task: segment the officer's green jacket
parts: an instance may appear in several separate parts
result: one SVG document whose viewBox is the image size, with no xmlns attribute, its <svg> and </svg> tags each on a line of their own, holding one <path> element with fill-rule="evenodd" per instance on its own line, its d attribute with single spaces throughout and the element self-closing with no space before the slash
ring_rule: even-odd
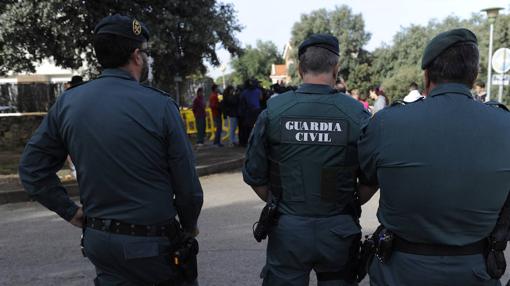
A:
<svg viewBox="0 0 510 286">
<path fill-rule="evenodd" d="M 56 101 L 24 150 L 19 169 L 20 179 L 30 196 L 69 221 L 77 210 L 76 204 L 70 199 L 56 174 L 70 155 L 77 169 L 80 197 L 86 216 L 107 219 L 114 219 L 129 223 L 148 225 L 164 223 L 178 214 L 183 227 L 188 230 L 194 230 L 203 201 L 202 189 L 196 173 L 193 153 L 177 107 L 173 100 L 160 91 L 140 85 L 129 73 L 120 69 L 105 69 L 99 78 L 66 91 Z"/>
<path fill-rule="evenodd" d="M 455 245 L 464 245 L 478 241 L 488 236 L 495 224 L 502 206 L 510 190 L 510 113 L 475 101 L 467 87 L 460 84 L 441 84 L 433 89 L 425 100 L 406 105 L 387 108 L 375 114 L 363 131 L 359 143 L 359 158 L 361 167 L 368 179 L 374 184 L 380 183 L 380 198 L 378 218 L 382 224 L 402 238 L 415 242 Z"/>
<path fill-rule="evenodd" d="M 357 148 L 356 144 L 362 124 L 368 119 L 369 114 L 360 103 L 345 94 L 337 93 L 330 87 L 325 85 L 303 84 L 295 91 L 290 91 L 273 97 L 269 100 L 267 109 L 261 113 L 256 123 L 249 141 L 243 173 L 245 182 L 252 186 L 269 185 L 276 200 L 280 197 L 279 210 L 285 214 L 316 217 L 324 217 L 341 214 L 352 202 L 357 182 L 358 169 Z"/>
</svg>

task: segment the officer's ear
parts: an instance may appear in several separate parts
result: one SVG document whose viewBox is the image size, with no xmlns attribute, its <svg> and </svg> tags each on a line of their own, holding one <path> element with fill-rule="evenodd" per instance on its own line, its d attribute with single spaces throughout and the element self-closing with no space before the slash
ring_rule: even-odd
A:
<svg viewBox="0 0 510 286">
<path fill-rule="evenodd" d="M 131 60 L 132 58 L 133 62 L 140 66 L 143 65 L 143 53 L 141 49 L 140 48 L 136 48 L 131 55 Z"/>
<path fill-rule="evenodd" d="M 341 64 L 337 63 L 334 68 L 333 71 L 333 78 L 335 81 L 336 83 L 336 79 L 337 79 L 340 66 L 340 65 Z"/>
<path fill-rule="evenodd" d="M 301 65 L 298 65 L 298 73 L 300 77 L 301 81 L 303 78 L 303 72 L 301 68 Z"/>
</svg>

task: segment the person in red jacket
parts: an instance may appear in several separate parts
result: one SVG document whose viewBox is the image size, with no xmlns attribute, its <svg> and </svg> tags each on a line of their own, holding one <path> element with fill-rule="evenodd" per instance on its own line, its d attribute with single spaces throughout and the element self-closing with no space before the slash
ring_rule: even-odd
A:
<svg viewBox="0 0 510 286">
<path fill-rule="evenodd" d="M 209 106 L 211 109 L 213 119 L 215 128 L 216 128 L 214 140 L 214 145 L 218 146 L 219 147 L 224 147 L 221 143 L 222 124 L 221 109 L 220 102 L 218 96 L 218 90 L 217 92 L 218 86 L 215 84 L 213 84 L 211 89 L 212 89 L 211 93 L 209 97 Z"/>
</svg>

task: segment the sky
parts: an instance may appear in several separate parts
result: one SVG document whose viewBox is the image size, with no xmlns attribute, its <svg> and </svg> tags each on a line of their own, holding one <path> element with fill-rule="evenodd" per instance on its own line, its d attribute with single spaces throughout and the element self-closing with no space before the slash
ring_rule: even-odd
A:
<svg viewBox="0 0 510 286">
<path fill-rule="evenodd" d="M 232 3 L 236 11 L 239 22 L 244 28 L 241 32 L 236 35 L 243 47 L 250 45 L 254 46 L 257 40 L 270 41 L 274 42 L 283 54 L 284 45 L 290 40 L 292 25 L 299 20 L 302 14 L 307 14 L 314 10 L 325 8 L 331 11 L 335 6 L 348 5 L 355 14 L 361 13 L 365 22 L 365 30 L 371 33 L 372 37 L 365 49 L 372 51 L 383 43 L 391 44 L 393 36 L 404 27 L 408 27 L 412 24 L 426 25 L 432 19 L 441 20 L 451 15 L 464 19 L 470 18 L 473 13 L 484 13 L 479 10 L 492 7 L 500 7 L 505 8 L 500 13 L 508 14 L 510 6 L 510 0 L 383 0 L 259 0 L 218 0 L 227 3 Z M 229 73 L 231 69 L 229 64 L 231 59 L 229 54 L 219 46 L 217 50 L 221 63 L 227 67 L 225 73 Z M 221 67 L 216 68 L 208 65 L 208 75 L 214 78 L 221 76 Z"/>
</svg>

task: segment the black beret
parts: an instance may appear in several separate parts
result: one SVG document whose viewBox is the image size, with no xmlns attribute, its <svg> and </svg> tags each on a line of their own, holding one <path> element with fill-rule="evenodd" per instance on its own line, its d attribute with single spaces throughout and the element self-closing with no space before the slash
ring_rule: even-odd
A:
<svg viewBox="0 0 510 286">
<path fill-rule="evenodd" d="M 298 58 L 305 52 L 307 48 L 312 46 L 319 47 L 326 49 L 338 56 L 339 56 L 339 43 L 337 38 L 331 35 L 327 34 L 313 34 L 302 42 L 298 49 Z"/>
<path fill-rule="evenodd" d="M 112 34 L 124 37 L 142 42 L 149 40 L 149 32 L 145 25 L 135 19 L 125 16 L 118 14 L 114 14 L 116 15 L 111 15 L 104 18 L 97 24 L 94 30 L 94 34 Z"/>
<path fill-rule="evenodd" d="M 439 34 L 432 39 L 428 44 L 425 49 L 422 60 L 421 68 L 426 69 L 439 55 L 450 47 L 458 43 L 471 42 L 477 45 L 477 39 L 474 33 L 467 29 L 454 29 Z"/>
</svg>

